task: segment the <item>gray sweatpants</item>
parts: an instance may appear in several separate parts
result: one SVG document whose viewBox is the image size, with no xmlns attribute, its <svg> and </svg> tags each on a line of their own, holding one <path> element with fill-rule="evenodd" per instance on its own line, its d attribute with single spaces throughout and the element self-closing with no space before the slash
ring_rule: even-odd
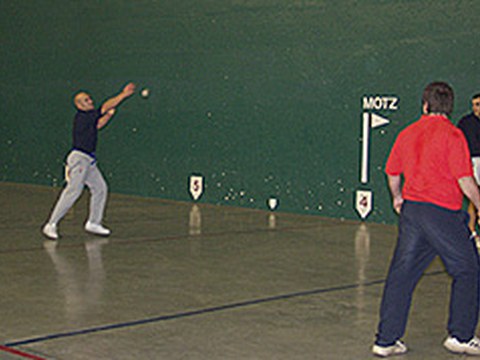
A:
<svg viewBox="0 0 480 360">
<path fill-rule="evenodd" d="M 76 201 L 82 193 L 85 185 L 88 187 L 91 193 L 89 217 L 88 221 L 97 224 L 101 224 L 107 198 L 108 188 L 106 183 L 101 173 L 96 164 L 96 160 L 84 153 L 73 149 L 67 157 L 67 163 L 66 176 L 67 184 L 60 196 L 49 219 L 49 223 L 56 224 L 61 220 Z"/>
</svg>

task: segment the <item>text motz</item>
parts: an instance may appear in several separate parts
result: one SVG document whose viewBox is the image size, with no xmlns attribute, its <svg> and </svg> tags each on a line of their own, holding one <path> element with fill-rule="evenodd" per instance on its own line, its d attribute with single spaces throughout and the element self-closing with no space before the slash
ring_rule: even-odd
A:
<svg viewBox="0 0 480 360">
<path fill-rule="evenodd" d="M 398 110 L 398 106 L 399 98 L 392 96 L 363 96 L 363 109 L 370 110 L 387 110 L 394 111 Z"/>
</svg>

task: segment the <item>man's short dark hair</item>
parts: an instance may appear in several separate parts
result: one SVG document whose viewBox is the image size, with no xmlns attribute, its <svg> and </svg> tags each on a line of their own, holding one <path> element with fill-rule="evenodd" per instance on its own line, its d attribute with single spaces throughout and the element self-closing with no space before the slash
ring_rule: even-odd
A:
<svg viewBox="0 0 480 360">
<path fill-rule="evenodd" d="M 476 100 L 474 99 L 480 98 L 480 93 L 476 93 L 478 94 L 473 95 L 471 100 Z"/>
<path fill-rule="evenodd" d="M 450 85 L 444 82 L 435 82 L 428 84 L 423 93 L 422 100 L 422 104 L 427 104 L 427 113 L 442 113 L 448 116 L 450 116 L 453 110 L 454 98 L 454 94 L 453 90 Z"/>
</svg>

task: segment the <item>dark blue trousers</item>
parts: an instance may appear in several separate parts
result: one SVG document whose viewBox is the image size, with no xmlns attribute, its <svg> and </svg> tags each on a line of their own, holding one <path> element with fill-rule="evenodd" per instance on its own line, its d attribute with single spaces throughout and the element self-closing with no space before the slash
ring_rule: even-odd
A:
<svg viewBox="0 0 480 360">
<path fill-rule="evenodd" d="M 474 242 L 470 237 L 470 232 L 467 225 L 468 215 L 462 211 L 453 211 L 427 203 L 422 203 L 405 201 L 399 219 L 399 231 L 397 245 L 393 256 L 385 286 L 380 311 L 380 319 L 376 343 L 385 346 L 392 345 L 404 335 L 413 292 L 418 282 L 426 269 L 436 256 L 440 256 L 447 272 L 452 278 L 448 326 L 448 333 L 462 341 L 468 341 L 473 337 L 478 322 L 479 302 L 479 289 L 480 269 L 478 253 Z"/>
</svg>

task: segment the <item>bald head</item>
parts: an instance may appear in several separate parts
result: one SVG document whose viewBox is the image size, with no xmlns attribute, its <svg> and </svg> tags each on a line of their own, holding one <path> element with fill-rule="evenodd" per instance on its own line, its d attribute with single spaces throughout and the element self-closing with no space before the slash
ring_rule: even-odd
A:
<svg viewBox="0 0 480 360">
<path fill-rule="evenodd" d="M 77 109 L 83 111 L 87 111 L 92 110 L 94 109 L 94 105 L 92 100 L 89 94 L 85 92 L 81 92 L 77 93 L 74 98 L 74 104 Z"/>
</svg>

